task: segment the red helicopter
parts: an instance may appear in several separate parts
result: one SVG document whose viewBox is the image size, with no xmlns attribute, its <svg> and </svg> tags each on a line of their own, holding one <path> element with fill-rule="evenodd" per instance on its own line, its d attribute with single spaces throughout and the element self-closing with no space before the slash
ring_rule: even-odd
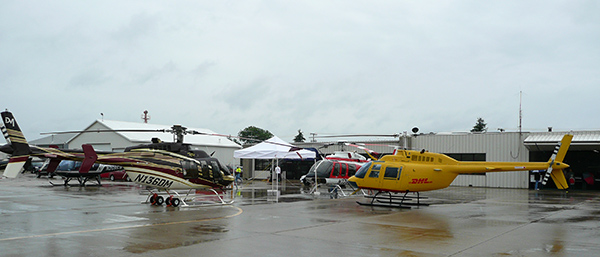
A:
<svg viewBox="0 0 600 257">
<path fill-rule="evenodd" d="M 332 154 L 326 156 L 321 160 L 312 165 L 308 173 L 300 178 L 300 181 L 306 185 L 314 184 L 316 178 L 317 183 L 331 185 L 341 185 L 346 184 L 348 178 L 352 177 L 361 166 L 369 162 L 371 159 L 376 160 L 375 156 L 379 156 L 380 154 L 365 147 L 364 144 L 355 144 L 342 141 L 336 143 L 342 147 L 342 151 L 336 151 Z M 370 158 L 368 159 L 362 155 L 352 151 L 345 151 L 343 146 L 349 146 L 358 148 L 365 151 Z M 334 143 L 323 146 L 324 147 L 328 147 Z"/>
</svg>

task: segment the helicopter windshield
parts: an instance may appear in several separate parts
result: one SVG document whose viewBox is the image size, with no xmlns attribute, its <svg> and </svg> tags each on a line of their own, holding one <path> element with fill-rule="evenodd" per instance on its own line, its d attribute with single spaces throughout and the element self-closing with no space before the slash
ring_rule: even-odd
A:
<svg viewBox="0 0 600 257">
<path fill-rule="evenodd" d="M 372 164 L 372 162 L 368 162 L 360 167 L 360 168 L 354 176 L 358 178 L 364 178 L 368 170 Z"/>
<path fill-rule="evenodd" d="M 226 166 L 223 164 L 219 162 L 218 163 L 219 165 L 221 170 L 226 176 L 231 175 L 232 175 L 230 169 Z"/>
<path fill-rule="evenodd" d="M 328 177 L 334 163 L 328 160 L 322 160 L 320 161 L 316 162 L 310 169 L 306 176 L 314 176 L 316 171 L 318 177 Z"/>
</svg>

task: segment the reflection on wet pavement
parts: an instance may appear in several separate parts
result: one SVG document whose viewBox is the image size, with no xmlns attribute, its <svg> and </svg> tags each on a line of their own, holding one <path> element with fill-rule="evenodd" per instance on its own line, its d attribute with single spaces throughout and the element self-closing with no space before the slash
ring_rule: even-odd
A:
<svg viewBox="0 0 600 257">
<path fill-rule="evenodd" d="M 432 206 L 406 210 L 400 209 L 360 206 L 355 203 L 361 196 L 330 198 L 327 186 L 320 189 L 320 195 L 306 194 L 311 190 L 292 182 L 280 185 L 281 196 L 274 202 L 267 192 L 273 186 L 263 181 L 247 182 L 237 191 L 227 191 L 224 198 L 236 200 L 232 205 L 203 207 L 177 208 L 139 204 L 146 199 L 147 190 L 125 182 L 107 182 L 101 187 L 75 187 L 49 186 L 46 181 L 26 177 L 18 180 L 0 180 L 0 247 L 2 255 L 33 256 L 107 256 L 128 256 L 141 254 L 153 256 L 195 255 L 210 256 L 270 256 L 274 255 L 305 256 L 309 255 L 364 256 L 596 256 L 600 249 L 600 192 L 575 192 L 567 194 L 557 190 L 533 190 L 456 187 L 421 193 Z M 198 193 L 197 199 L 211 198 Z"/>
</svg>

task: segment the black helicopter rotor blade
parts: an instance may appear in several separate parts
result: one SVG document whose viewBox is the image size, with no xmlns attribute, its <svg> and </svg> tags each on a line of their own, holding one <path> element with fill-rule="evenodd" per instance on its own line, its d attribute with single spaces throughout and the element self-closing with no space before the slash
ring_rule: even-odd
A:
<svg viewBox="0 0 600 257">
<path fill-rule="evenodd" d="M 328 138 L 347 137 L 399 137 L 399 134 L 341 134 L 339 135 L 325 135 L 321 136 L 315 135 L 314 138 Z"/>
<path fill-rule="evenodd" d="M 161 132 L 166 133 L 171 131 L 167 129 L 119 129 L 115 130 L 107 129 L 97 129 L 95 130 L 91 129 L 93 130 L 77 131 L 71 131 L 49 132 L 44 132 L 39 134 L 42 135 L 53 135 L 64 134 L 85 133 L 97 133 L 116 132 Z"/>
<path fill-rule="evenodd" d="M 230 138 L 242 139 L 250 141 L 261 142 L 265 142 L 271 144 L 289 147 L 296 147 L 290 144 L 284 144 L 275 142 L 271 142 L 267 140 L 263 140 L 252 138 L 236 136 L 212 133 L 199 132 L 194 130 L 188 130 L 187 133 L 193 135 L 201 135 L 214 136 Z"/>
</svg>

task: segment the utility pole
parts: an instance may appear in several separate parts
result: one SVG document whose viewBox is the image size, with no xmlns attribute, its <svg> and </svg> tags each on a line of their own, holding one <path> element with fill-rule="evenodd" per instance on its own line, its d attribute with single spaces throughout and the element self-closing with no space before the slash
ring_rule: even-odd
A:
<svg viewBox="0 0 600 257">
<path fill-rule="evenodd" d="M 144 123 L 148 123 L 148 120 L 150 120 L 150 115 L 149 117 L 148 112 L 146 109 L 143 113 L 142 118 L 143 121 L 144 119 Z"/>
<path fill-rule="evenodd" d="M 318 142 L 315 140 L 315 136 L 318 134 L 314 133 L 310 133 L 311 137 L 312 137 L 311 142 Z"/>
</svg>

